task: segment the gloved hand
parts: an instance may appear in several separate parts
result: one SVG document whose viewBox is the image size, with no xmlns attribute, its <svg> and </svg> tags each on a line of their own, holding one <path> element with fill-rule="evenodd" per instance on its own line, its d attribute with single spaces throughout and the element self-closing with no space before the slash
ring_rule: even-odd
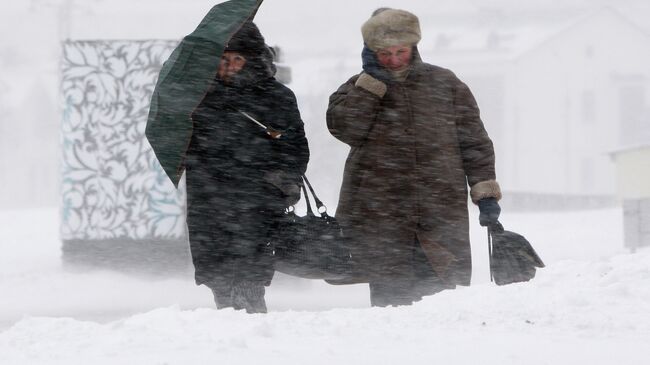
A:
<svg viewBox="0 0 650 365">
<path fill-rule="evenodd" d="M 287 207 L 295 205 L 300 200 L 301 194 L 301 188 L 292 177 L 292 174 L 281 171 L 267 171 L 264 175 L 264 180 L 275 188 L 284 201 L 285 206 Z"/>
<path fill-rule="evenodd" d="M 501 209 L 496 199 L 497 198 L 484 198 L 480 200 L 479 199 L 478 204 L 480 212 L 479 219 L 480 225 L 485 227 L 494 226 L 498 221 L 500 215 Z"/>
<path fill-rule="evenodd" d="M 284 187 L 283 193 L 285 206 L 288 207 L 293 206 L 298 203 L 301 197 L 301 189 L 299 185 L 295 184 L 291 184 Z"/>
<path fill-rule="evenodd" d="M 371 50 L 365 43 L 362 52 L 362 60 L 363 68 L 364 72 L 376 79 L 382 82 L 386 83 L 390 83 L 392 80 L 390 73 L 380 64 L 374 51 Z"/>
</svg>

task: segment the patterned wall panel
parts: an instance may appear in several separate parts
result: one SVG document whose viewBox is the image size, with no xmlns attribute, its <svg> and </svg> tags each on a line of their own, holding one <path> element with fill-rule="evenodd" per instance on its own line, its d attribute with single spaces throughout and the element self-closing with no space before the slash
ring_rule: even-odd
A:
<svg viewBox="0 0 650 365">
<path fill-rule="evenodd" d="M 182 187 L 177 191 L 166 177 L 144 135 L 150 99 L 159 70 L 177 43 L 173 41 L 72 41 L 64 43 L 62 70 L 62 90 L 64 105 L 62 132 L 63 145 L 61 234 L 63 240 L 104 240 L 127 239 L 138 240 L 177 239 L 185 237 L 184 205 L 185 193 Z"/>
</svg>

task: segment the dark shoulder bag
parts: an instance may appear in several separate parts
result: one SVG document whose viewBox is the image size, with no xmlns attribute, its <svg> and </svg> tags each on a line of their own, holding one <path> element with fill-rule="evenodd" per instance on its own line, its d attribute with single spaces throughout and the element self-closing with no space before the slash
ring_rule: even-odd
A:
<svg viewBox="0 0 650 365">
<path fill-rule="evenodd" d="M 287 210 L 284 216 L 275 223 L 266 248 L 269 254 L 273 257 L 275 270 L 290 275 L 310 279 L 338 279 L 349 277 L 351 270 L 351 256 L 346 237 L 336 219 L 327 214 L 327 209 L 316 195 L 307 177 L 303 175 L 301 186 L 307 208 L 307 214 L 303 216 L 297 216 L 292 208 Z M 247 113 L 237 110 L 241 114 L 265 130 L 272 139 L 282 138 L 283 132 L 275 130 L 265 125 Z M 305 184 L 309 189 L 317 207 L 318 215 L 314 214 Z"/>
<path fill-rule="evenodd" d="M 269 244 L 270 254 L 274 257 L 275 269 L 280 272 L 293 276 L 310 279 L 339 279 L 348 276 L 351 269 L 351 256 L 347 241 L 336 219 L 327 214 L 327 210 L 323 203 L 319 200 L 307 178 L 303 176 L 302 190 L 306 204 L 307 212 L 305 216 L 297 216 L 293 209 L 288 209 L 285 215 L 276 224 L 271 235 Z M 319 215 L 314 214 L 310 201 L 306 184 L 316 204 Z"/>
</svg>

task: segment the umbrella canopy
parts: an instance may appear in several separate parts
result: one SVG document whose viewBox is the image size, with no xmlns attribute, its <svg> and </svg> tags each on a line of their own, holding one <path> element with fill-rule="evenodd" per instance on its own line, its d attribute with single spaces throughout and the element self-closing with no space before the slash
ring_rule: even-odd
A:
<svg viewBox="0 0 650 365">
<path fill-rule="evenodd" d="M 183 39 L 171 54 L 169 58 L 162 66 L 152 97 L 145 134 L 158 160 L 176 188 L 184 170 L 184 160 L 192 135 L 192 125 L 191 114 L 206 94 L 216 74 L 225 45 L 247 20 L 252 20 L 263 0 L 230 0 L 213 7 L 194 31 Z"/>
</svg>

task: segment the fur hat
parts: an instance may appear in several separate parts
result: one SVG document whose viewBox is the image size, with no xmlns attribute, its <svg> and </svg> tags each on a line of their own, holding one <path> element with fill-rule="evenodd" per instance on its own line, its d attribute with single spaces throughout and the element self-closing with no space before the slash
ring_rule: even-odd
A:
<svg viewBox="0 0 650 365">
<path fill-rule="evenodd" d="M 376 10 L 371 18 L 364 23 L 361 29 L 364 42 L 374 51 L 397 45 L 410 45 L 415 46 L 421 40 L 421 31 L 418 18 L 413 14 L 404 10 L 385 8 L 381 8 Z"/>
<path fill-rule="evenodd" d="M 258 27 L 254 23 L 249 21 L 243 24 L 241 28 L 237 31 L 227 43 L 225 47 L 224 51 L 236 51 L 245 56 L 251 57 L 260 55 L 266 52 L 267 48 L 265 44 L 265 41 Z"/>
</svg>

